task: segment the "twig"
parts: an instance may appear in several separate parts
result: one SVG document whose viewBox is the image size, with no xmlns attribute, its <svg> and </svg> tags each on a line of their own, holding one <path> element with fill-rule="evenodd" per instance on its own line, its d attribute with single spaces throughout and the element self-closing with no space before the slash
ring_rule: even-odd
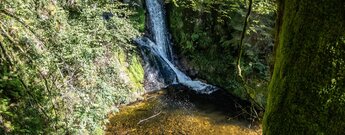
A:
<svg viewBox="0 0 345 135">
<path fill-rule="evenodd" d="M 245 19 L 243 29 L 241 34 L 241 38 L 240 42 L 238 46 L 239 52 L 236 63 L 237 69 L 237 75 L 244 86 L 244 88 L 246 92 L 247 96 L 251 102 L 253 104 L 257 107 L 262 108 L 260 109 L 265 110 L 265 108 L 263 107 L 253 99 L 250 95 L 247 87 L 251 87 L 248 85 L 247 85 L 245 80 L 242 74 L 241 64 L 241 60 L 243 53 L 243 41 L 245 37 L 245 33 L 247 29 L 249 18 L 252 10 L 253 0 L 249 0 L 249 5 L 247 13 L 245 17 Z"/>
<path fill-rule="evenodd" d="M 25 83 L 21 78 L 18 78 L 24 88 L 29 96 L 35 101 L 38 107 L 44 115 L 46 118 L 47 119 L 49 120 L 50 119 L 49 115 L 45 112 L 43 107 L 42 106 L 39 102 L 29 90 L 29 89 Z"/>
<path fill-rule="evenodd" d="M 16 46 L 24 55 L 26 52 L 25 53 L 23 49 L 19 44 L 19 43 L 12 38 L 6 31 L 3 26 L 5 26 L 3 22 L 1 21 L 0 20 L 0 25 L 1 23 L 0 28 L 2 32 L 2 35 L 6 37 L 9 41 L 15 45 L 16 45 Z"/>
<path fill-rule="evenodd" d="M 17 15 L 11 13 L 8 11 L 4 9 L 0 10 L 0 12 L 8 16 L 13 18 L 20 23 L 25 27 L 33 34 L 40 40 L 43 41 L 39 35 L 38 37 L 38 35 L 33 28 L 32 28 L 27 24 L 20 18 L 16 16 Z"/>
<path fill-rule="evenodd" d="M 142 123 L 155 117 L 161 114 L 162 112 L 160 110 L 160 112 L 156 114 L 145 119 L 141 120 L 137 123 L 138 125 Z"/>
<path fill-rule="evenodd" d="M 1 50 L 3 53 L 6 60 L 12 68 L 13 64 L 14 63 L 12 63 L 10 58 L 9 55 L 8 55 L 6 50 L 2 43 L 3 42 L 0 42 L 0 46 Z M 1 35 L 0 34 L 0 36 L 1 36 Z"/>
<path fill-rule="evenodd" d="M 241 34 L 241 38 L 240 43 L 238 46 L 239 51 L 239 55 L 237 59 L 236 66 L 237 64 L 238 76 L 242 78 L 243 78 L 241 71 L 241 59 L 243 52 L 243 40 L 244 40 L 247 27 L 249 19 L 250 14 L 252 10 L 252 8 L 253 0 L 249 0 L 249 5 L 247 15 L 246 13 L 243 29 Z"/>
<path fill-rule="evenodd" d="M 56 114 L 57 116 L 57 111 L 56 111 L 57 109 L 56 104 L 55 104 L 53 95 L 49 87 L 49 84 L 47 79 L 43 73 L 38 69 L 37 70 L 38 72 L 43 79 L 44 80 L 44 84 L 48 93 L 51 98 L 52 106 L 53 109 L 52 109 L 55 116 L 56 117 L 57 117 Z M 58 122 L 58 121 L 56 118 L 55 121 L 56 122 L 54 126 L 55 130 L 57 129 L 56 125 Z"/>
</svg>

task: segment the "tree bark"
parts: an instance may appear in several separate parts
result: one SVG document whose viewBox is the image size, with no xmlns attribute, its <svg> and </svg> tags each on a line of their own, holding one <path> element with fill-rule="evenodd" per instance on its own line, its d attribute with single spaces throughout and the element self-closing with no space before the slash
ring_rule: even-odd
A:
<svg viewBox="0 0 345 135">
<path fill-rule="evenodd" d="M 279 8 L 279 15 L 281 22 L 278 27 L 275 62 L 273 76 L 269 88 L 268 102 L 263 123 L 263 135 L 273 135 L 318 134 L 345 134 L 345 0 L 278 0 Z"/>
</svg>

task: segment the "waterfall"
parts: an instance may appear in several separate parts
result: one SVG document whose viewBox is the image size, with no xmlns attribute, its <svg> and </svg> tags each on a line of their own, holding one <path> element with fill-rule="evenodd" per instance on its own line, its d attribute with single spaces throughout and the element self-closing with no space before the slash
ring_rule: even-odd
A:
<svg viewBox="0 0 345 135">
<path fill-rule="evenodd" d="M 146 0 L 146 5 L 149 16 L 149 24 L 148 22 L 150 28 L 153 40 L 157 46 L 158 47 L 156 47 L 161 55 L 164 56 L 170 60 L 172 60 L 172 53 L 170 45 L 169 32 L 168 34 L 167 27 L 165 17 L 163 4 L 161 4 L 159 0 Z"/>
<path fill-rule="evenodd" d="M 171 85 L 175 85 L 177 84 L 185 86 L 194 91 L 198 93 L 209 94 L 219 89 L 214 86 L 198 81 L 193 80 L 177 68 L 173 63 L 170 35 L 167 28 L 165 15 L 164 4 L 163 0 L 145 0 L 148 14 L 149 21 L 148 22 L 149 36 L 136 39 L 134 40 L 139 46 L 142 52 L 143 58 L 145 62 L 145 85 L 146 89 L 157 90 L 165 87 Z"/>
</svg>

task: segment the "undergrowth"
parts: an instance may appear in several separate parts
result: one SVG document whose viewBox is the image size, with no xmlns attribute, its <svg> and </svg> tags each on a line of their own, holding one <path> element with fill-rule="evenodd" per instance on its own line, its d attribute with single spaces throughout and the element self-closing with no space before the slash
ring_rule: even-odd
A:
<svg viewBox="0 0 345 135">
<path fill-rule="evenodd" d="M 0 134 L 103 134 L 104 127 L 108 113 L 117 111 L 117 105 L 136 99 L 135 94 L 143 91 L 142 87 L 143 71 L 140 58 L 136 49 L 131 40 L 140 34 L 137 27 L 128 17 L 136 14 L 127 9 L 127 5 L 106 0 L 95 1 L 81 0 L 52 1 L 40 0 L 1 0 L 0 5 L 0 85 Z"/>
</svg>

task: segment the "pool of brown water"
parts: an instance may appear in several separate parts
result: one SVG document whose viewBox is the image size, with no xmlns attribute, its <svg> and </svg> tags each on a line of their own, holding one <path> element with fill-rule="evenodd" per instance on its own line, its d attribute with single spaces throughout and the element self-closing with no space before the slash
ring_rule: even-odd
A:
<svg viewBox="0 0 345 135">
<path fill-rule="evenodd" d="M 107 126 L 107 135 L 147 135 L 165 134 L 178 135 L 257 135 L 261 134 L 261 124 L 254 124 L 244 120 L 240 120 L 235 117 L 227 115 L 227 112 L 221 111 L 213 107 L 212 104 L 203 104 L 193 103 L 185 99 L 175 99 L 168 95 L 163 91 L 162 91 L 146 95 L 145 100 L 121 107 L 120 112 L 109 116 L 110 123 Z"/>
</svg>

